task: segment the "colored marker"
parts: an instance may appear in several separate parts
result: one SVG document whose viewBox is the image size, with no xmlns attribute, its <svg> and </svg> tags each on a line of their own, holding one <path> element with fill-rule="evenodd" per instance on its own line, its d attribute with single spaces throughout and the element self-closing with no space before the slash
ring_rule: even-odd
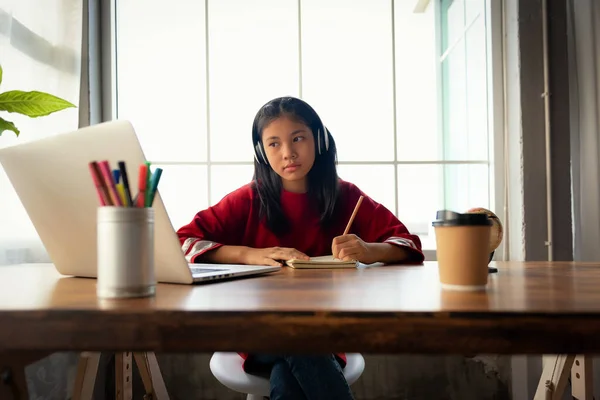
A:
<svg viewBox="0 0 600 400">
<path fill-rule="evenodd" d="M 122 184 L 124 189 L 126 202 L 124 203 L 128 206 L 133 206 L 134 202 L 131 196 L 131 192 L 129 184 L 128 176 L 125 163 L 124 161 L 119 161 L 118 164 L 120 172 Z"/>
<path fill-rule="evenodd" d="M 100 170 L 105 183 L 108 188 L 108 190 L 111 199 L 114 206 L 123 206 L 114 183 L 109 163 L 108 161 L 101 161 L 99 164 Z"/>
<path fill-rule="evenodd" d="M 101 206 L 108 206 L 112 205 L 112 202 L 106 188 L 98 163 L 94 161 L 88 164 L 93 181 L 96 188 L 99 200 Z"/>
<path fill-rule="evenodd" d="M 124 189 L 123 184 L 120 183 L 115 185 L 120 199 L 122 203 L 122 204 L 126 205 L 127 203 L 127 202 Z"/>
<path fill-rule="evenodd" d="M 156 168 L 153 174 L 150 182 L 150 186 L 148 191 L 149 193 L 149 201 L 147 205 L 149 207 L 151 207 L 153 203 L 157 190 L 157 189 L 161 176 L 163 170 L 160 168 Z"/>
<path fill-rule="evenodd" d="M 115 169 L 112 171 L 114 183 L 117 184 L 119 183 L 120 177 L 120 171 L 117 169 Z"/>
<path fill-rule="evenodd" d="M 136 201 L 136 207 L 142 208 L 145 207 L 146 195 L 147 182 L 148 168 L 146 164 L 144 164 L 139 166 L 138 175 L 138 193 Z"/>
<path fill-rule="evenodd" d="M 146 189 L 144 202 L 146 208 L 150 205 L 150 190 L 149 192 L 150 186 L 150 182 L 152 174 L 151 167 L 151 163 L 148 161 L 146 161 L 145 164 L 147 168 L 146 183 Z"/>
</svg>

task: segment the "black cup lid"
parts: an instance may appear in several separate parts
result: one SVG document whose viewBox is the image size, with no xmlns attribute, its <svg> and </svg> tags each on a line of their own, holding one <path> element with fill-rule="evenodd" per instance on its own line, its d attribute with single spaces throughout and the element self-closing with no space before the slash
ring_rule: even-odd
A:
<svg viewBox="0 0 600 400">
<path fill-rule="evenodd" d="M 478 213 L 466 213 L 462 214 L 448 210 L 439 210 L 436 214 L 436 220 L 431 224 L 435 227 L 456 226 L 481 226 L 492 225 L 492 222 L 486 214 Z"/>
</svg>

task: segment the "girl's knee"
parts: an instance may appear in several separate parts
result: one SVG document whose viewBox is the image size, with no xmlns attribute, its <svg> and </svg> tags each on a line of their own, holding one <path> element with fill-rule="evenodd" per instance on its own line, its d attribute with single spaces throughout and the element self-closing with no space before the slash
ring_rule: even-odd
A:
<svg viewBox="0 0 600 400">
<path fill-rule="evenodd" d="M 341 368 L 338 362 L 333 354 L 327 354 L 323 355 L 291 355 L 285 356 L 285 359 L 289 365 L 294 366 L 298 366 L 317 367 L 319 366 Z"/>
</svg>

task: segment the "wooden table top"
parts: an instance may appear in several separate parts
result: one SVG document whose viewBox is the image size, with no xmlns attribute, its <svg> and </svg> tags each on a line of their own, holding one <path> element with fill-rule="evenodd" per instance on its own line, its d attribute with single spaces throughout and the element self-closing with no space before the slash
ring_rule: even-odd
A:
<svg viewBox="0 0 600 400">
<path fill-rule="evenodd" d="M 295 270 L 289 268 L 264 276 L 198 285 L 159 284 L 155 298 L 116 300 L 99 300 L 96 296 L 94 279 L 63 277 L 47 264 L 0 267 L 0 351 L 23 350 L 147 350 L 163 352 L 262 351 L 358 351 L 366 353 L 588 353 L 600 351 L 600 263 L 541 263 L 497 262 L 499 273 L 490 275 L 489 289 L 484 292 L 453 292 L 442 290 L 439 284 L 436 262 L 414 266 L 387 266 L 334 270 Z"/>
</svg>

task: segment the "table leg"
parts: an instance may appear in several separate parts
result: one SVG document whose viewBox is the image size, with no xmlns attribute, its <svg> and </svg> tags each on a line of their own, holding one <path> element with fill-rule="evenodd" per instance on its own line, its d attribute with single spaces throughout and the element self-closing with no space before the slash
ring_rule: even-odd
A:
<svg viewBox="0 0 600 400">
<path fill-rule="evenodd" d="M 117 400 L 131 400 L 133 395 L 133 361 L 137 364 L 144 387 L 146 393 L 144 397 L 145 400 L 169 400 L 168 394 L 155 354 L 151 352 L 144 353 L 119 352 L 115 354 L 115 388 Z M 80 356 L 77 369 L 73 392 L 73 400 L 92 400 L 96 377 L 98 369 L 101 353 L 87 352 L 83 352 Z M 15 400 L 21 400 L 21 398 L 15 398 Z M 1 395 L 0 399 L 5 399 Z M 22 400 L 26 400 L 25 396 Z"/>
<path fill-rule="evenodd" d="M 575 400 L 593 400 L 593 361 L 591 356 L 579 355 L 575 357 L 574 363 L 571 369 L 571 379 L 572 395 Z"/>
<path fill-rule="evenodd" d="M 79 357 L 73 391 L 72 400 L 93 400 L 93 394 L 101 353 L 91 352 L 82 352 Z"/>
<path fill-rule="evenodd" d="M 28 400 L 29 396 L 25 374 L 25 367 L 30 364 L 47 356 L 50 353 L 28 352 L 13 352 L 9 353 L 0 353 L 0 399 L 19 400 Z"/>
<path fill-rule="evenodd" d="M 120 352 L 115 354 L 115 376 L 116 400 L 131 400 L 133 397 L 132 366 L 132 352 Z"/>
<path fill-rule="evenodd" d="M 575 355 L 543 355 L 543 371 L 533 400 L 561 400 L 571 372 L 571 368 L 575 359 Z"/>
<path fill-rule="evenodd" d="M 134 355 L 135 361 L 139 369 L 146 393 L 145 399 L 169 400 L 168 394 L 155 354 L 152 352 L 147 352 L 143 353 L 137 352 Z"/>
</svg>

